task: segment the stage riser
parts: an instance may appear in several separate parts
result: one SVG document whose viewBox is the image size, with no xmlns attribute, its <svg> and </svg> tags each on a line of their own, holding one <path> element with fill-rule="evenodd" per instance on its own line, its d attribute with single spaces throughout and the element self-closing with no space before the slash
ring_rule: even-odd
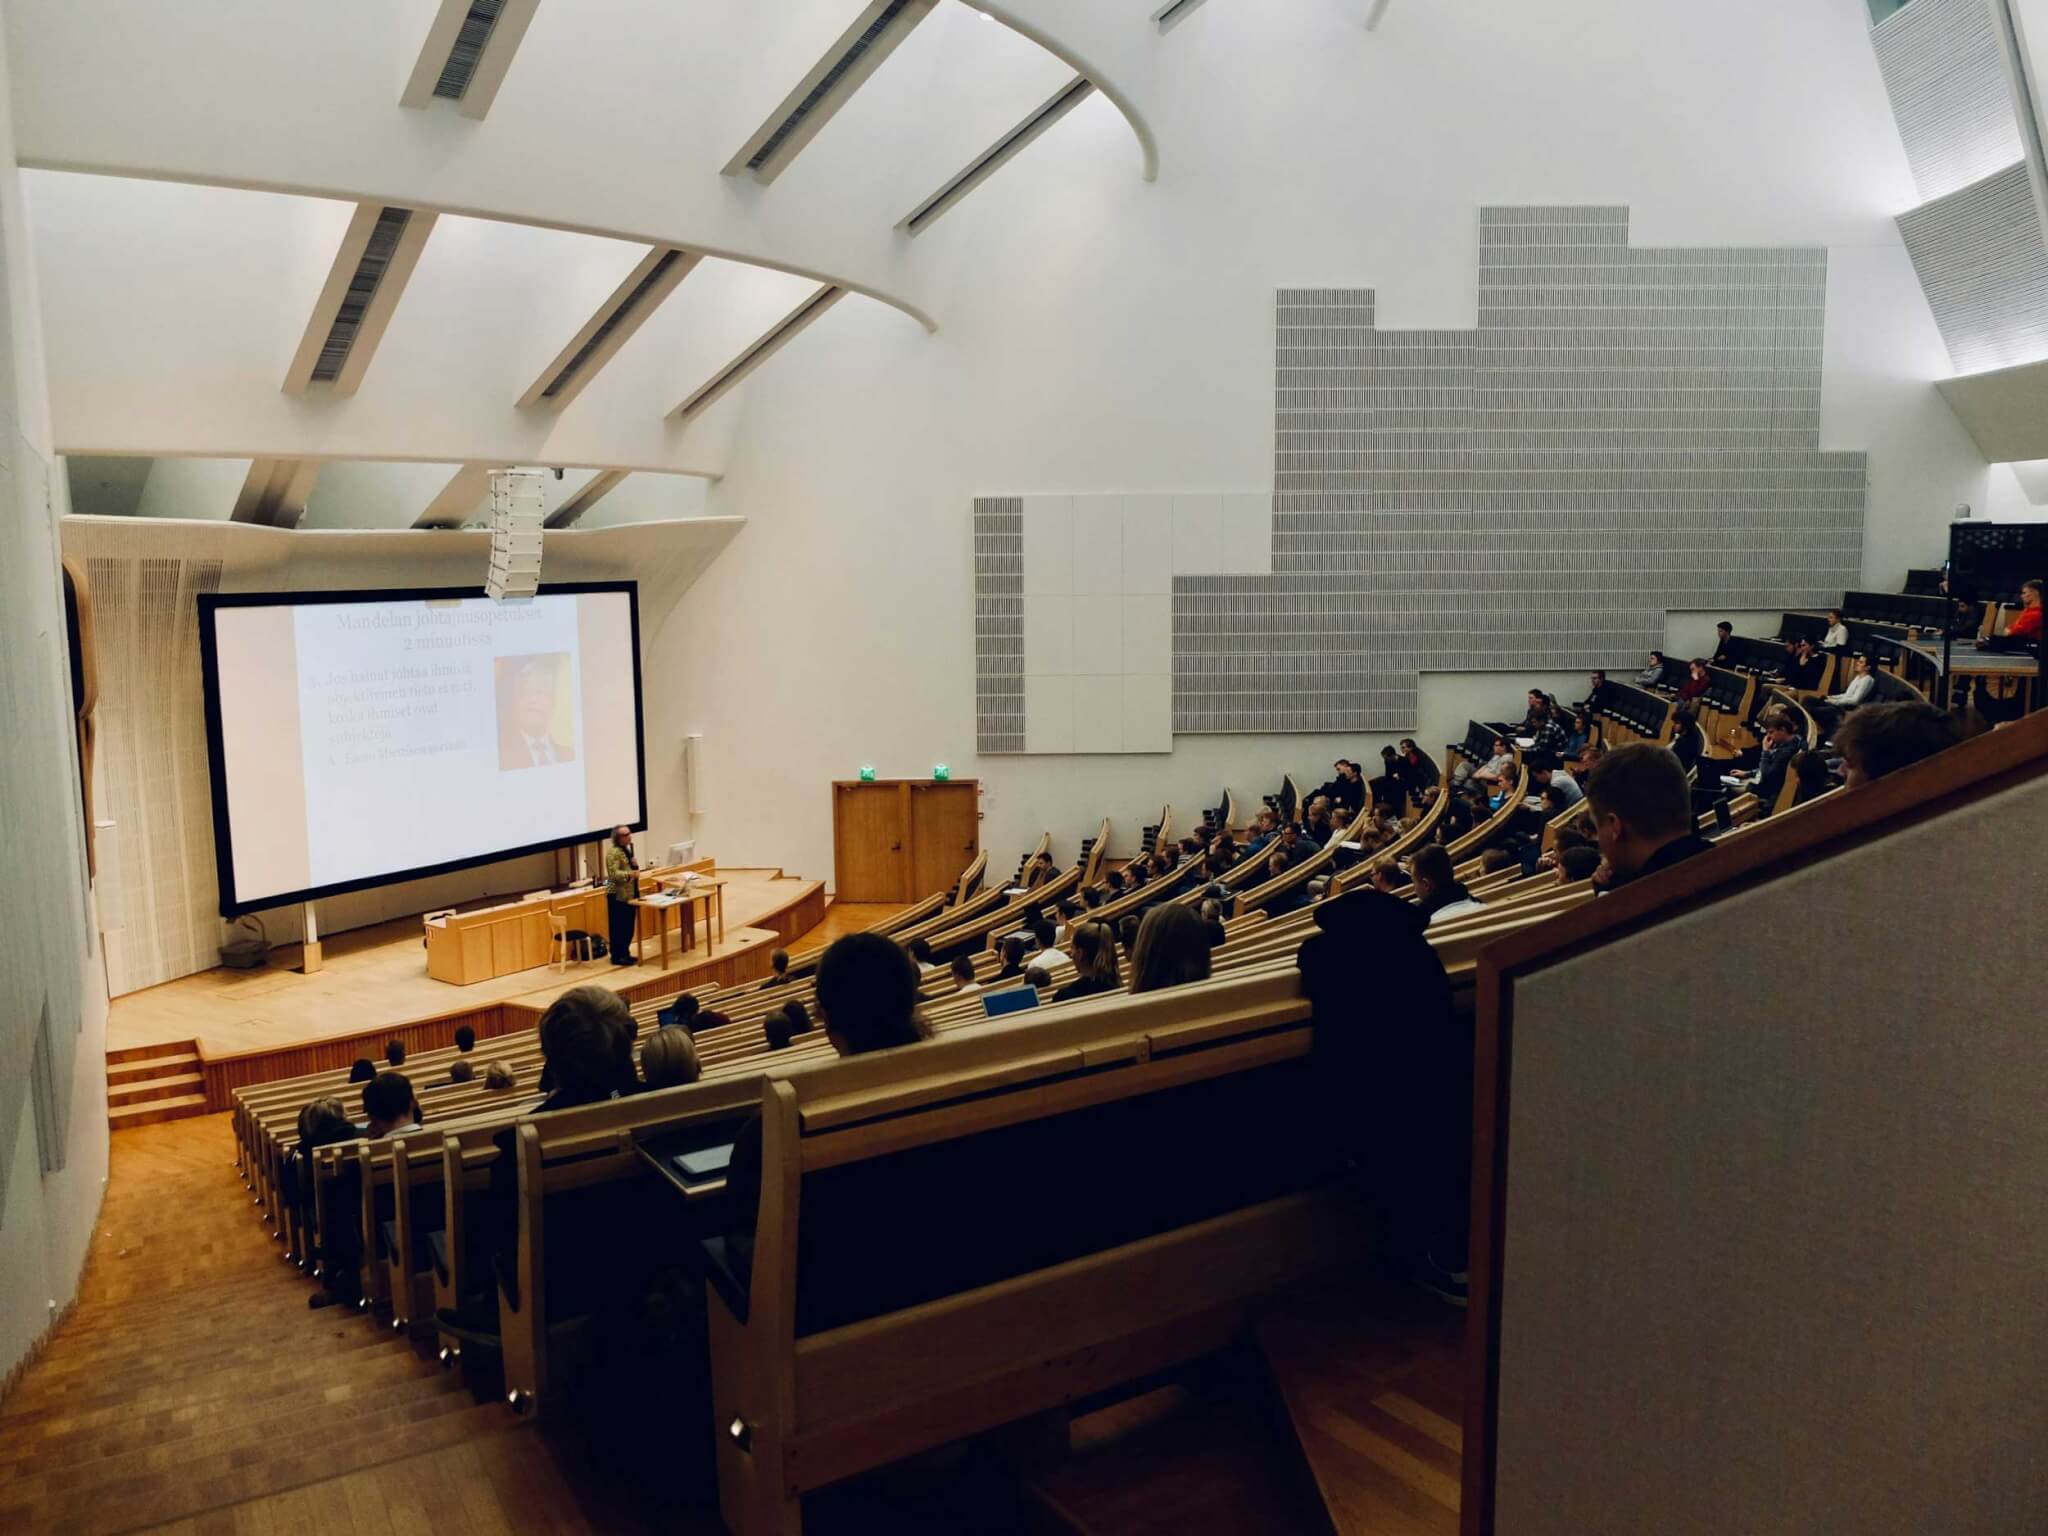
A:
<svg viewBox="0 0 2048 1536">
<path fill-rule="evenodd" d="M 466 1024 L 475 1031 L 480 1044 L 494 1036 L 533 1028 L 543 1009 L 511 1000 L 455 1009 L 427 1019 L 367 1028 L 360 1033 L 201 1062 L 208 1110 L 229 1109 L 236 1088 L 347 1067 L 361 1056 L 380 1061 L 387 1041 L 401 1040 L 409 1054 L 453 1045 L 456 1028 Z M 708 985 L 726 986 L 768 975 L 773 945 L 758 943 L 746 949 L 686 968 L 679 967 L 615 989 L 631 1003 Z M 785 945 L 822 923 L 827 900 L 820 884 L 793 903 L 752 920 L 748 927 L 773 931 Z M 610 975 L 597 978 L 610 985 Z"/>
</svg>

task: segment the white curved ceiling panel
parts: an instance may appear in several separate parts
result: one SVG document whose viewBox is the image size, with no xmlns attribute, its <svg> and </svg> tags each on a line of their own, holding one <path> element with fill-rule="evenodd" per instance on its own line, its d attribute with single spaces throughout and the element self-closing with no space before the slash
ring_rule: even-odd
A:
<svg viewBox="0 0 2048 1536">
<path fill-rule="evenodd" d="M 436 225 L 357 395 L 291 397 L 280 386 L 353 209 L 349 204 L 273 193 L 51 172 L 26 172 L 50 356 L 52 423 L 60 451 L 282 458 L 407 458 L 450 462 L 559 463 L 718 475 L 737 406 L 730 398 L 684 431 L 665 424 L 663 414 L 816 285 L 807 279 L 747 265 L 707 259 L 563 412 L 523 410 L 515 403 L 532 378 L 644 252 L 629 243 L 535 227 L 447 216 Z"/>
<path fill-rule="evenodd" d="M 6 15 L 19 158 L 29 166 L 302 193 L 492 218 L 693 250 L 767 265 L 878 297 L 930 325 L 935 261 L 894 229 L 895 221 L 1057 85 L 1070 66 L 1084 68 L 1137 129 L 1144 169 L 1157 161 L 1141 103 L 1160 41 L 1140 5 L 1019 0 L 985 6 L 1000 26 L 949 0 L 859 90 L 772 188 L 738 183 L 719 171 L 860 10 L 856 0 L 584 0 L 538 7 L 485 120 L 398 104 L 420 57 L 420 0 L 208 0 L 203 11 L 153 0 L 11 0 Z M 1054 44 L 1058 60 L 1022 40 Z"/>
</svg>

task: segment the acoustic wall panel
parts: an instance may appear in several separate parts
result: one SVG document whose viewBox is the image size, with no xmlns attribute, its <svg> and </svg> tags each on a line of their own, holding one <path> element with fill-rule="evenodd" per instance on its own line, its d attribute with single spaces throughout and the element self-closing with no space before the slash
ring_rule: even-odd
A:
<svg viewBox="0 0 2048 1536">
<path fill-rule="evenodd" d="M 1931 310 L 1958 371 L 1969 374 L 2048 358 L 2048 251 L 2024 162 L 1902 215 L 1897 221 Z"/>
<path fill-rule="evenodd" d="M 1663 643 L 1668 611 L 1816 606 L 1859 582 L 1866 483 L 1863 454 L 1821 452 L 1818 443 L 1827 256 L 1823 249 L 1632 249 L 1626 208 L 1482 209 L 1478 322 L 1474 330 L 1380 331 L 1371 290 L 1285 289 L 1276 298 L 1276 467 L 1271 502 L 1194 494 L 1171 498 L 1165 523 L 1171 574 L 1172 730 L 1191 733 L 1412 730 L 1421 670 L 1554 670 L 1614 666 Z M 1081 571 L 1082 506 L 1104 498 L 1075 497 L 1075 570 Z"/>
<path fill-rule="evenodd" d="M 975 605 L 975 643 L 977 674 L 977 749 L 984 753 L 1017 753 L 1025 751 L 1023 510 L 1021 498 L 1005 497 L 977 500 L 974 515 Z"/>
<path fill-rule="evenodd" d="M 1943 197 L 2023 159 L 2023 144 L 1990 0 L 1916 0 L 1872 28 L 1872 41 L 1915 181 L 1923 201 Z"/>
</svg>

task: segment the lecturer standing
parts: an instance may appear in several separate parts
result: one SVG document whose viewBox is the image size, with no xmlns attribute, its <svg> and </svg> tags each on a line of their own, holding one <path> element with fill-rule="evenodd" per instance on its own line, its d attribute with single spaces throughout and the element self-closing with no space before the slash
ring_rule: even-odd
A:
<svg viewBox="0 0 2048 1536">
<path fill-rule="evenodd" d="M 629 966 L 636 963 L 631 949 L 637 917 L 636 901 L 639 889 L 630 828 L 621 825 L 615 827 L 605 855 L 610 956 L 614 966 Z"/>
</svg>

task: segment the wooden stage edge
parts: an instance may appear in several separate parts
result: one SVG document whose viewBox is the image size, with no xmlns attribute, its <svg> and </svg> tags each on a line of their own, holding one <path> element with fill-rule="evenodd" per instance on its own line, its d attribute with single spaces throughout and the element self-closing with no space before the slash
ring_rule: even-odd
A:
<svg viewBox="0 0 2048 1536">
<path fill-rule="evenodd" d="M 529 973 L 535 985 L 516 994 L 451 1000 L 451 1006 L 414 1017 L 388 1020 L 347 1033 L 220 1054 L 209 1053 L 203 1033 L 197 1043 L 208 1111 L 230 1108 L 235 1088 L 347 1066 L 360 1056 L 380 1060 L 387 1041 L 401 1040 L 409 1053 L 452 1045 L 456 1028 L 467 1024 L 479 1038 L 478 1060 L 486 1059 L 483 1042 L 494 1036 L 532 1028 L 552 998 L 578 984 L 597 983 L 610 987 L 630 1002 L 640 1002 L 706 986 L 729 986 L 768 975 L 772 950 L 796 940 L 825 922 L 827 903 L 823 881 L 790 881 L 790 894 L 768 910 L 747 914 L 745 926 L 729 926 L 726 940 L 709 955 L 672 957 L 669 970 L 659 970 L 651 943 L 644 964 L 627 970 L 602 961 L 580 967 L 582 974 L 561 974 L 545 969 Z M 459 993 L 479 990 L 432 983 L 435 989 Z M 329 944 L 328 969 L 334 969 L 333 944 Z M 418 949 L 416 932 L 403 941 Z"/>
</svg>

